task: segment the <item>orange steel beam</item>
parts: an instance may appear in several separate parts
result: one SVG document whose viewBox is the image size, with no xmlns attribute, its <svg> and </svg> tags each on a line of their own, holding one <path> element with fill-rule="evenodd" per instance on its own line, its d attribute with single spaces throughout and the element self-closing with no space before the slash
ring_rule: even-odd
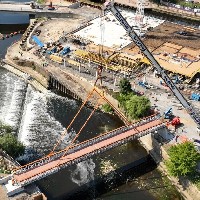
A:
<svg viewBox="0 0 200 200">
<path fill-rule="evenodd" d="M 100 104 L 100 99 L 99 102 L 98 102 L 93 110 L 83 125 L 75 137 L 72 141 L 70 145 L 66 148 L 64 154 L 63 153 L 62 158 L 66 155 L 67 152 L 76 140 L 80 134 L 83 129 L 86 125 L 96 110 L 99 106 Z"/>
<path fill-rule="evenodd" d="M 56 148 L 64 138 L 64 137 L 66 134 L 68 130 L 71 126 L 82 109 L 93 93 L 94 91 L 94 87 L 91 92 L 88 94 L 86 99 L 82 104 L 78 111 L 68 126 L 64 132 L 62 133 L 61 138 L 62 139 L 58 140 L 51 153 L 49 154 L 52 154 L 55 150 Z"/>
<path fill-rule="evenodd" d="M 93 138 L 82 142 L 78 144 L 76 144 L 72 146 L 69 147 L 69 149 L 73 148 L 86 142 L 94 139 L 100 137 L 98 136 L 97 136 Z M 26 165 L 20 167 L 14 170 L 14 172 L 27 166 L 35 163 L 38 161 L 42 160 L 43 159 L 39 159 Z M 101 136 L 105 135 L 111 132 L 113 132 L 113 130 L 108 132 L 107 132 L 103 134 L 101 134 Z M 62 150 L 56 153 L 61 153 L 62 152 L 66 150 Z M 117 130 L 121 128 L 126 127 L 125 126 L 121 127 L 114 130 Z M 49 156 L 49 155 L 45 157 L 47 158 L 51 156 Z M 155 116 L 156 115 L 151 115 L 151 117 Z M 57 154 L 55 153 L 51 155 L 55 155 Z M 150 117 L 147 117 L 144 119 L 148 118 Z M 45 158 L 44 156 L 43 158 Z"/>
<path fill-rule="evenodd" d="M 19 167 L 13 170 L 13 172 L 14 172 L 25 167 L 35 163 L 45 158 L 47 158 L 51 156 L 55 155 L 59 153 L 61 153 L 65 151 L 65 149 L 62 150 L 51 154 L 47 154 L 49 155 L 43 157 L 39 159 L 29 163 L 25 165 Z M 103 136 L 111 132 L 116 131 L 119 129 L 124 128 L 122 127 L 126 127 L 127 126 L 124 126 L 120 127 L 111 131 L 106 132 L 93 138 L 89 139 L 77 144 L 75 144 L 68 149 L 70 149 L 85 143 L 89 141 L 97 138 L 101 136 Z"/>
<path fill-rule="evenodd" d="M 66 151 L 66 149 L 59 151 L 55 153 L 54 154 L 55 149 L 63 139 L 64 135 L 72 124 L 80 112 L 83 107 L 91 96 L 94 91 L 102 98 L 114 108 L 114 109 L 125 121 L 128 126 L 130 124 L 127 118 L 116 108 L 115 107 L 107 98 L 99 93 L 94 87 L 93 89 L 88 95 L 86 99 L 81 106 L 79 110 L 73 119 L 70 123 L 67 128 L 62 135 L 62 137 L 57 143 L 54 147 L 51 153 L 44 157 L 36 160 L 32 162 L 22 166 L 13 170 L 13 173 L 17 171 L 18 170 L 35 163 L 45 158 L 47 158 L 58 153 L 62 153 L 61 152 Z M 67 151 L 72 148 L 76 146 L 76 145 L 70 145 L 67 147 Z M 86 124 L 89 119 L 88 118 L 85 124 L 84 124 L 82 128 L 79 132 L 82 131 L 83 128 Z M 106 132 L 100 135 L 102 136 L 108 133 L 114 131 L 112 130 L 113 131 Z M 79 145 L 85 142 L 89 141 L 89 139 L 78 144 L 77 145 Z M 93 139 L 98 137 L 100 136 L 95 136 L 97 137 L 91 138 Z M 97 108 L 91 113 L 93 114 L 94 112 Z M 72 140 L 74 141 L 70 144 L 74 144 L 72 143 L 76 140 Z M 67 153 L 65 152 L 64 156 Z M 150 117 L 145 117 L 148 118 Z M 119 129 L 122 127 L 118 128 Z M 79 136 L 75 137 L 76 138 Z M 116 128 L 115 130 L 117 130 Z"/>
<path fill-rule="evenodd" d="M 17 168 L 13 170 L 13 173 L 17 171 L 18 170 L 30 165 L 35 163 L 45 158 L 47 158 L 55 154 L 55 152 L 54 154 L 55 149 L 63 139 L 64 138 L 64 134 L 68 133 L 67 132 L 67 131 L 74 121 L 80 112 L 81 110 L 89 99 L 94 91 L 95 91 L 94 88 L 93 88 L 91 92 L 88 94 L 86 99 L 81 106 L 79 110 L 76 114 L 75 116 L 70 123 L 64 132 L 63 132 L 60 141 L 59 139 L 56 145 L 55 145 L 52 151 L 52 153 L 51 151 L 48 155 L 34 161 L 22 166 Z M 63 150 L 59 151 L 56 153 L 61 153 Z"/>
<path fill-rule="evenodd" d="M 16 172 L 16 171 L 28 166 L 42 160 L 42 159 L 47 158 L 54 155 L 61 153 L 65 151 L 65 149 L 60 151 L 59 151 L 55 153 L 49 154 L 48 155 L 43 157 L 43 158 L 38 159 L 25 165 L 19 167 L 13 170 L 13 173 Z M 106 132 L 100 135 L 95 137 L 82 142 L 78 144 L 76 144 L 72 146 L 69 147 L 69 149 L 70 149 L 82 144 L 94 139 L 99 138 L 97 137 L 103 136 L 111 132 L 115 131 L 124 127 L 125 127 L 127 126 L 123 126 L 121 127 L 120 127 L 111 131 Z M 153 114 L 153 115 L 143 118 L 143 119 L 147 119 L 156 115 L 157 114 Z M 140 121 L 139 119 L 138 121 Z"/>
</svg>

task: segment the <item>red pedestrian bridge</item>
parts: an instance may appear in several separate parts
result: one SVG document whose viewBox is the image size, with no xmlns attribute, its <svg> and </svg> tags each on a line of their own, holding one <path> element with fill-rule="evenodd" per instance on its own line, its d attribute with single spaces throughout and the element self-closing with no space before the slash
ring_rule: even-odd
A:
<svg viewBox="0 0 200 200">
<path fill-rule="evenodd" d="M 141 121 L 125 126 L 119 128 L 103 134 L 91 139 L 75 145 L 71 146 L 68 150 L 64 150 L 54 153 L 53 153 L 38 160 L 21 167 L 15 170 L 12 176 L 12 184 L 20 186 L 20 187 L 28 185 L 47 176 L 57 172 L 62 169 L 74 164 L 78 163 L 91 157 L 94 155 L 96 155 L 118 146 L 139 138 L 150 133 L 152 133 L 159 129 L 164 128 L 165 124 L 161 121 L 157 115 L 153 115 L 143 119 Z"/>
</svg>

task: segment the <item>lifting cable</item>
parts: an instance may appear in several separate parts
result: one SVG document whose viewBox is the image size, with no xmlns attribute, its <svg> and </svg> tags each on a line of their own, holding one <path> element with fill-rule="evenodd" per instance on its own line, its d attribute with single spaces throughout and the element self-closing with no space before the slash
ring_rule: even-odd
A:
<svg viewBox="0 0 200 200">
<path fill-rule="evenodd" d="M 125 124 L 129 125 L 130 123 L 128 119 L 113 105 L 106 97 L 99 92 L 98 92 L 96 88 L 94 89 L 98 94 L 98 95 L 102 97 L 116 112 L 118 114 L 125 120 Z"/>
<path fill-rule="evenodd" d="M 61 158 L 63 158 L 65 156 L 69 149 L 74 143 L 80 134 L 83 129 L 86 125 L 87 123 L 90 119 L 99 106 L 100 105 L 100 101 L 102 98 L 101 96 L 101 99 L 99 99 L 93 110 L 90 114 L 89 116 L 83 125 L 80 129 L 79 131 L 74 138 L 69 146 L 66 148 L 64 153 Z"/>
<path fill-rule="evenodd" d="M 105 17 L 103 10 L 101 10 L 101 15 L 100 28 L 101 38 L 101 42 L 99 46 L 99 56 L 102 56 L 103 58 L 103 51 L 104 37 L 105 28 L 104 19 L 104 15 Z M 102 65 L 102 62 L 101 63 Z"/>
<path fill-rule="evenodd" d="M 67 131 L 74 121 L 80 112 L 81 110 L 89 99 L 95 90 L 95 88 L 93 88 L 91 92 L 88 94 L 86 99 L 82 104 L 78 111 L 68 126 L 64 132 L 62 133 L 61 138 L 54 147 L 51 153 L 50 153 L 46 156 L 43 157 L 39 159 L 34 161 L 27 164 L 14 169 L 13 172 L 14 173 L 18 170 L 33 164 L 36 163 L 41 160 L 45 158 L 47 158 L 53 154 L 55 150 L 55 149 L 60 143 L 63 139 L 65 134 L 67 133 Z M 70 147 L 72 146 L 70 145 L 69 145 Z"/>
<path fill-rule="evenodd" d="M 62 142 L 68 130 L 71 126 L 72 124 L 75 120 L 78 115 L 89 99 L 93 93 L 95 89 L 94 87 L 91 92 L 88 94 L 86 99 L 82 104 L 78 111 L 68 126 L 65 130 L 61 135 L 61 139 L 57 141 L 57 142 L 54 147 L 51 153 L 49 154 L 52 154 L 55 150 L 58 145 Z"/>
</svg>

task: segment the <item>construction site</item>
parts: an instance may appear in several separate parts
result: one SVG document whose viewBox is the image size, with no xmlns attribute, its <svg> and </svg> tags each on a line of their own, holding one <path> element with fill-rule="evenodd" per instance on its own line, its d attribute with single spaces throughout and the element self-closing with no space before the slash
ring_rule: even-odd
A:
<svg viewBox="0 0 200 200">
<path fill-rule="evenodd" d="M 164 139 L 167 145 L 172 145 L 186 141 L 199 141 L 200 121 L 199 117 L 200 97 L 200 31 L 197 27 L 174 20 L 173 23 L 165 19 L 145 14 L 143 0 L 137 0 L 135 10 L 119 7 L 110 3 L 104 5 L 104 9 L 77 4 L 73 2 L 69 6 L 71 15 L 67 18 L 41 18 L 31 19 L 30 24 L 20 40 L 9 47 L 4 61 L 7 65 L 8 70 L 13 71 L 12 66 L 20 77 L 24 75 L 23 79 L 43 93 L 48 93 L 48 90 L 62 92 L 83 103 L 68 127 L 62 134 L 61 141 L 84 105 L 95 108 L 78 133 L 73 139 L 69 147 L 56 153 L 51 153 L 44 157 L 19 168 L 13 177 L 9 177 L 7 189 L 10 196 L 21 191 L 23 187 L 52 174 L 65 167 L 81 162 L 94 154 L 97 148 L 98 153 L 104 152 L 109 145 L 113 148 L 129 141 L 129 137 L 133 139 L 137 133 L 139 138 L 147 135 L 148 131 L 156 135 L 160 129 L 165 128 L 168 132 L 162 130 L 156 141 L 165 146 Z M 122 131 L 110 132 L 102 139 L 102 135 L 86 141 L 79 147 L 75 146 L 75 141 L 95 110 L 107 102 L 114 110 L 113 114 L 117 114 L 120 119 L 125 123 L 125 127 Z M 152 115 L 141 120 L 133 120 L 132 125 L 122 112 L 119 102 L 115 99 L 113 94 L 120 91 L 120 82 L 124 77 L 130 82 L 132 91 L 139 96 L 145 95 L 150 100 Z M 149 152 L 152 147 L 148 144 L 153 144 L 151 136 L 140 141 Z M 77 158 L 67 154 L 69 149 L 77 154 Z M 133 132 L 140 126 L 141 131 Z M 52 168 L 51 162 L 57 161 Z M 57 142 L 53 150 L 61 143 Z M 33 81 L 38 81 L 35 87 Z M 92 93 L 96 92 L 93 98 Z M 108 137 L 110 142 L 108 146 Z M 40 173 L 37 167 L 41 169 Z M 196 147 L 200 150 L 200 146 Z"/>
<path fill-rule="evenodd" d="M 35 49 L 36 53 L 49 55 L 51 59 L 59 63 L 64 63 L 65 60 L 78 66 L 80 62 L 91 62 L 103 65 L 104 69 L 111 70 L 115 72 L 124 74 L 128 76 L 135 75 L 135 70 L 139 72 L 138 66 L 150 66 L 149 62 L 140 51 L 138 47 L 131 40 L 131 39 L 123 28 L 111 13 L 107 13 L 103 16 L 99 16 L 92 20 L 85 22 L 80 16 L 75 19 L 64 20 L 52 19 L 42 23 L 42 26 L 38 26 L 34 34 L 35 34 L 42 43 L 38 46 L 33 40 L 31 48 Z M 129 10 L 121 10 L 122 14 L 138 35 L 140 35 L 144 43 L 152 53 L 161 66 L 172 75 L 176 74 L 187 83 L 194 81 L 198 78 L 200 69 L 200 42 L 199 44 L 200 31 L 195 28 L 173 23 L 152 17 Z M 49 29 L 50 26 L 54 28 Z M 80 61 L 77 63 L 73 61 Z"/>
<path fill-rule="evenodd" d="M 108 10 L 96 8 L 70 2 L 68 2 L 68 7 L 72 15 L 67 18 L 39 18 L 31 21 L 31 24 L 23 35 L 19 45 L 14 44 L 11 51 L 7 53 L 7 57 L 11 56 L 16 64 L 25 65 L 32 65 L 37 62 L 37 68 L 39 73 L 43 70 L 47 69 L 50 64 L 56 67 L 50 69 L 55 71 L 59 68 L 76 70 L 71 73 L 79 72 L 83 78 L 89 79 L 93 85 L 101 72 L 101 84 L 114 91 L 119 90 L 118 86 L 121 79 L 125 77 L 129 79 L 133 88 L 140 85 L 144 89 L 153 89 L 152 83 L 156 87 L 161 87 L 168 88 L 167 82 L 156 77 L 159 70 L 152 65 L 152 61 L 143 51 L 144 47 L 154 57 L 159 66 L 164 69 L 166 73 L 179 90 L 181 90 L 187 99 L 199 102 L 200 97 L 199 93 L 200 75 L 200 31 L 197 26 L 191 26 L 175 19 L 173 23 L 163 18 L 145 14 L 145 5 L 142 0 L 135 2 L 136 9 L 118 7 L 118 11 L 121 16 L 119 20 Z M 138 37 L 142 40 L 134 42 L 134 36 L 130 37 L 130 33 L 126 29 L 121 21 L 122 17 Z M 149 79 L 150 75 L 154 75 L 152 79 L 145 83 L 146 77 Z"/>
<path fill-rule="evenodd" d="M 68 18 L 46 18 L 33 20 L 24 34 L 19 44 L 14 44 L 6 56 L 13 58 L 13 62 L 22 66 L 33 66 L 36 71 L 42 74 L 46 79 L 44 86 L 48 87 L 46 72 L 58 75 L 57 82 L 62 79 L 59 71 L 68 70 L 73 74 L 78 74 L 82 77 L 76 78 L 76 82 L 82 83 L 84 78 L 92 85 L 100 85 L 112 91 L 119 91 L 119 83 L 122 78 L 126 78 L 130 81 L 133 90 L 138 90 L 137 93 L 148 95 L 154 90 L 162 89 L 161 93 L 171 90 L 176 86 L 181 92 L 177 91 L 176 97 L 183 94 L 187 100 L 191 100 L 196 109 L 198 110 L 200 98 L 199 90 L 200 82 L 200 31 L 197 27 L 177 21 L 173 23 L 165 19 L 159 18 L 152 15 L 146 15 L 144 11 L 144 4 L 138 0 L 136 10 L 121 8 L 117 9 L 121 16 L 119 20 L 109 11 L 97 8 L 76 4 L 71 10 L 72 16 Z M 79 86 L 72 81 L 71 77 L 67 84 L 65 81 L 60 81 L 68 88 L 71 84 L 71 92 L 79 99 L 76 94 L 81 93 L 84 100 L 87 93 L 84 88 L 88 88 L 88 86 Z M 160 69 L 164 69 L 163 72 L 171 79 L 163 81 L 160 76 Z M 129 26 L 136 36 L 126 31 Z M 51 85 L 55 82 L 51 74 Z M 123 27 L 124 22 L 129 24 Z M 123 17 L 123 23 L 121 21 Z"/>
</svg>

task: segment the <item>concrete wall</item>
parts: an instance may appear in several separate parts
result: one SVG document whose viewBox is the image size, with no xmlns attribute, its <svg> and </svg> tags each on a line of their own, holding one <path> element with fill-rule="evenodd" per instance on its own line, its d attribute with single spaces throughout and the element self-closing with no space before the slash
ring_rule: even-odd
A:
<svg viewBox="0 0 200 200">
<path fill-rule="evenodd" d="M 170 176 L 164 163 L 169 157 L 167 153 L 165 145 L 164 146 L 158 142 L 154 138 L 151 134 L 149 134 L 139 139 L 139 140 L 142 145 L 150 154 L 156 162 L 158 165 L 158 169 L 168 176 L 172 183 L 182 195 L 185 198 L 183 199 L 192 200 L 200 200 L 200 192 L 197 187 L 193 184 L 187 179 L 182 177 L 178 178 Z"/>
</svg>

